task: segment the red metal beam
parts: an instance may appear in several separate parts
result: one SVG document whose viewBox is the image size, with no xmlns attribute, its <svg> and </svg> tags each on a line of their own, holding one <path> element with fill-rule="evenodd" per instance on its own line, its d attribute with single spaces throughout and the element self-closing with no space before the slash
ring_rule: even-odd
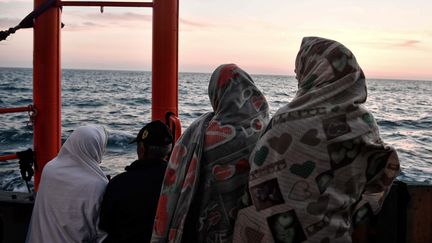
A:
<svg viewBox="0 0 432 243">
<path fill-rule="evenodd" d="M 60 7 L 65 6 L 88 6 L 107 7 L 153 7 L 153 3 L 151 2 L 120 2 L 100 1 L 58 1 L 55 5 Z"/>
<path fill-rule="evenodd" d="M 177 141 L 181 135 L 181 124 L 180 119 L 176 116 L 170 116 L 169 121 L 167 125 L 171 128 L 175 127 L 175 132 L 174 130 L 173 134 L 175 141 Z"/>
<path fill-rule="evenodd" d="M 52 7 L 35 19 L 34 32 L 33 81 L 33 95 L 34 105 L 38 112 L 35 118 L 34 125 L 34 148 L 37 166 L 35 173 L 35 187 L 37 190 L 42 170 L 46 163 L 55 157 L 60 149 L 61 145 L 61 91 L 60 38 L 60 27 L 61 23 L 60 18 L 61 12 L 59 7 Z M 34 4 L 35 8 L 47 0 L 34 0 Z"/>
<path fill-rule="evenodd" d="M 12 113 L 23 112 L 27 111 L 27 112 L 32 110 L 32 106 L 30 105 L 31 106 L 23 107 L 7 108 L 0 108 L 0 114 L 8 113 Z"/>
<path fill-rule="evenodd" d="M 9 154 L 11 155 L 6 155 L 0 156 L 0 161 L 4 161 L 16 159 L 18 158 L 16 154 Z"/>
<path fill-rule="evenodd" d="M 179 5 L 179 0 L 154 0 L 153 5 L 153 39 L 152 43 L 153 47 L 152 60 L 152 120 L 160 120 L 164 121 L 167 113 L 171 112 L 178 118 L 178 27 Z M 181 129 L 179 120 L 178 119 L 176 129 Z"/>
</svg>

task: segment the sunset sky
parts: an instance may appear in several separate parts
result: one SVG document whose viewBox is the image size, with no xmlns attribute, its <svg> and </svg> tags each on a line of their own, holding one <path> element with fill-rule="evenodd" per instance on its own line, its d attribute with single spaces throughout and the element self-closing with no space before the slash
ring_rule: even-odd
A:
<svg viewBox="0 0 432 243">
<path fill-rule="evenodd" d="M 356 56 L 367 77 L 372 78 L 415 79 L 432 80 L 432 0 L 361 0 L 305 0 L 301 1 L 273 0 L 180 0 L 179 65 L 180 72 L 210 72 L 221 63 L 236 63 L 246 71 L 256 74 L 272 74 L 293 75 L 295 58 L 303 36 L 319 36 L 336 40 L 347 46 Z M 105 8 L 102 15 L 98 8 L 64 7 L 61 21 L 66 25 L 62 31 L 62 68 L 69 68 L 139 70 L 151 70 L 151 8 Z M 32 67 L 32 29 L 19 31 L 0 43 L 0 67 Z M 23 17 L 32 10 L 33 0 L 0 0 L 0 30 L 5 30 L 18 24 Z"/>
</svg>

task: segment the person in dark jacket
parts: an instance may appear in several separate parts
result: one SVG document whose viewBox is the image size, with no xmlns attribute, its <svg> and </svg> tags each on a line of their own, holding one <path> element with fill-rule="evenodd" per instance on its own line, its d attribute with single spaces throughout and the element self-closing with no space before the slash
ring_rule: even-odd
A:
<svg viewBox="0 0 432 243">
<path fill-rule="evenodd" d="M 127 171 L 114 177 L 109 183 L 105 192 L 101 208 L 100 217 L 100 227 L 109 234 L 104 243 L 119 242 L 149 242 L 151 237 L 153 224 L 161 187 L 167 163 L 166 159 L 172 148 L 173 137 L 168 127 L 160 121 L 152 121 L 142 128 L 135 139 L 131 143 L 137 143 L 137 151 L 138 159 L 124 169 Z"/>
</svg>

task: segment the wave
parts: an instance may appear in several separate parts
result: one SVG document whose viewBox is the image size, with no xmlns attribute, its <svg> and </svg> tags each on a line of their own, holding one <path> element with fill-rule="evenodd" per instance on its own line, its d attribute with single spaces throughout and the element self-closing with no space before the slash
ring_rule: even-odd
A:
<svg viewBox="0 0 432 243">
<path fill-rule="evenodd" d="M 22 87 L 18 87 L 7 85 L 4 85 L 0 86 L 2 91 L 12 92 L 17 93 L 31 93 L 32 91 L 32 89 L 30 88 Z"/>
<path fill-rule="evenodd" d="M 9 191 L 22 192 L 28 192 L 27 186 L 25 181 L 22 179 L 21 175 L 17 169 L 15 170 L 10 169 L 12 170 L 2 171 L 0 172 L 0 176 L 3 180 L 0 180 L 0 186 L 1 190 Z M 30 180 L 29 184 L 30 190 L 33 190 L 34 186 L 34 182 Z"/>
<path fill-rule="evenodd" d="M 124 166 L 136 157 L 135 145 L 128 143 L 151 118 L 151 72 L 127 72 L 88 70 L 63 70 L 62 79 L 62 142 L 64 142 L 71 132 L 79 126 L 90 124 L 104 125 L 109 131 L 108 149 L 103 166 L 111 173 L 118 173 L 123 171 Z M 429 82 L 414 81 L 368 80 L 368 106 L 376 115 L 380 131 L 385 141 L 395 146 L 403 163 L 403 173 L 400 178 L 413 181 L 422 181 L 432 178 L 432 171 L 426 168 L 432 168 L 432 114 L 430 108 L 432 87 Z M 179 73 L 179 113 L 183 130 L 204 112 L 212 111 L 207 92 L 210 74 Z M 0 68 L 0 106 L 10 107 L 25 106 L 32 103 L 32 69 Z M 25 127 L 29 117 L 25 112 L 12 115 L 0 116 L 0 154 L 16 151 L 20 151 L 33 146 L 33 133 L 31 127 Z M 252 75 L 253 79 L 266 95 L 272 113 L 285 104 L 293 97 L 297 88 L 297 83 L 293 77 Z M 2 187 L 12 188 L 13 185 L 23 188 L 17 179 L 20 172 L 3 172 L 1 182 Z M 6 166 L 2 163 L 0 170 L 16 170 L 16 166 Z"/>
<path fill-rule="evenodd" d="M 111 150 L 128 150 L 135 149 L 135 146 L 132 146 L 128 143 L 136 137 L 134 136 L 124 132 L 115 132 L 109 131 L 109 137 L 107 147 Z"/>
<path fill-rule="evenodd" d="M 25 126 L 18 129 L 19 128 L 11 128 L 7 130 L 2 130 L 0 134 L 0 141 L 2 145 L 13 144 L 23 144 L 32 143 L 33 135 L 33 130 L 30 128 Z"/>
<path fill-rule="evenodd" d="M 393 120 L 395 121 L 387 120 L 377 120 L 377 124 L 382 127 L 390 128 L 403 127 L 404 129 L 408 128 L 413 129 L 420 129 L 431 128 L 432 126 L 432 117 L 425 117 L 415 120 L 410 120 L 412 119 L 406 120 Z"/>
</svg>

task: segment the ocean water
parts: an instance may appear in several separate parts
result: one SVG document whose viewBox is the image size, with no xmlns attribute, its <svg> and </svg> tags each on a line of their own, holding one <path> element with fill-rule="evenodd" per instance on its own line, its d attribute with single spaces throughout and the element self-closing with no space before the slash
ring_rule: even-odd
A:
<svg viewBox="0 0 432 243">
<path fill-rule="evenodd" d="M 82 70 L 62 70 L 62 141 L 77 127 L 88 124 L 100 124 L 105 126 L 109 132 L 108 148 L 102 163 L 103 171 L 113 176 L 123 171 L 125 166 L 131 163 L 136 157 L 135 146 L 127 144 L 143 126 L 149 121 L 151 112 L 151 72 Z M 368 100 L 366 105 L 373 113 L 379 125 L 381 135 L 386 142 L 396 147 L 400 156 L 402 171 L 399 180 L 432 183 L 432 81 L 390 80 L 368 80 Z M 194 119 L 211 109 L 207 93 L 207 87 L 210 74 L 202 73 L 180 73 L 179 78 L 179 111 L 183 130 L 192 123 Z M 0 68 L 0 107 L 17 107 L 32 104 L 32 69 Z M 13 113 L 11 114 L 0 114 L 0 155 L 12 153 L 32 148 L 33 136 L 27 113 Z M 265 95 L 269 103 L 272 115 L 294 97 L 297 85 L 295 78 L 287 76 L 252 75 L 255 82 Z M 0 163 L 0 187 L 4 190 L 27 191 L 19 173 L 17 159 Z"/>
</svg>

